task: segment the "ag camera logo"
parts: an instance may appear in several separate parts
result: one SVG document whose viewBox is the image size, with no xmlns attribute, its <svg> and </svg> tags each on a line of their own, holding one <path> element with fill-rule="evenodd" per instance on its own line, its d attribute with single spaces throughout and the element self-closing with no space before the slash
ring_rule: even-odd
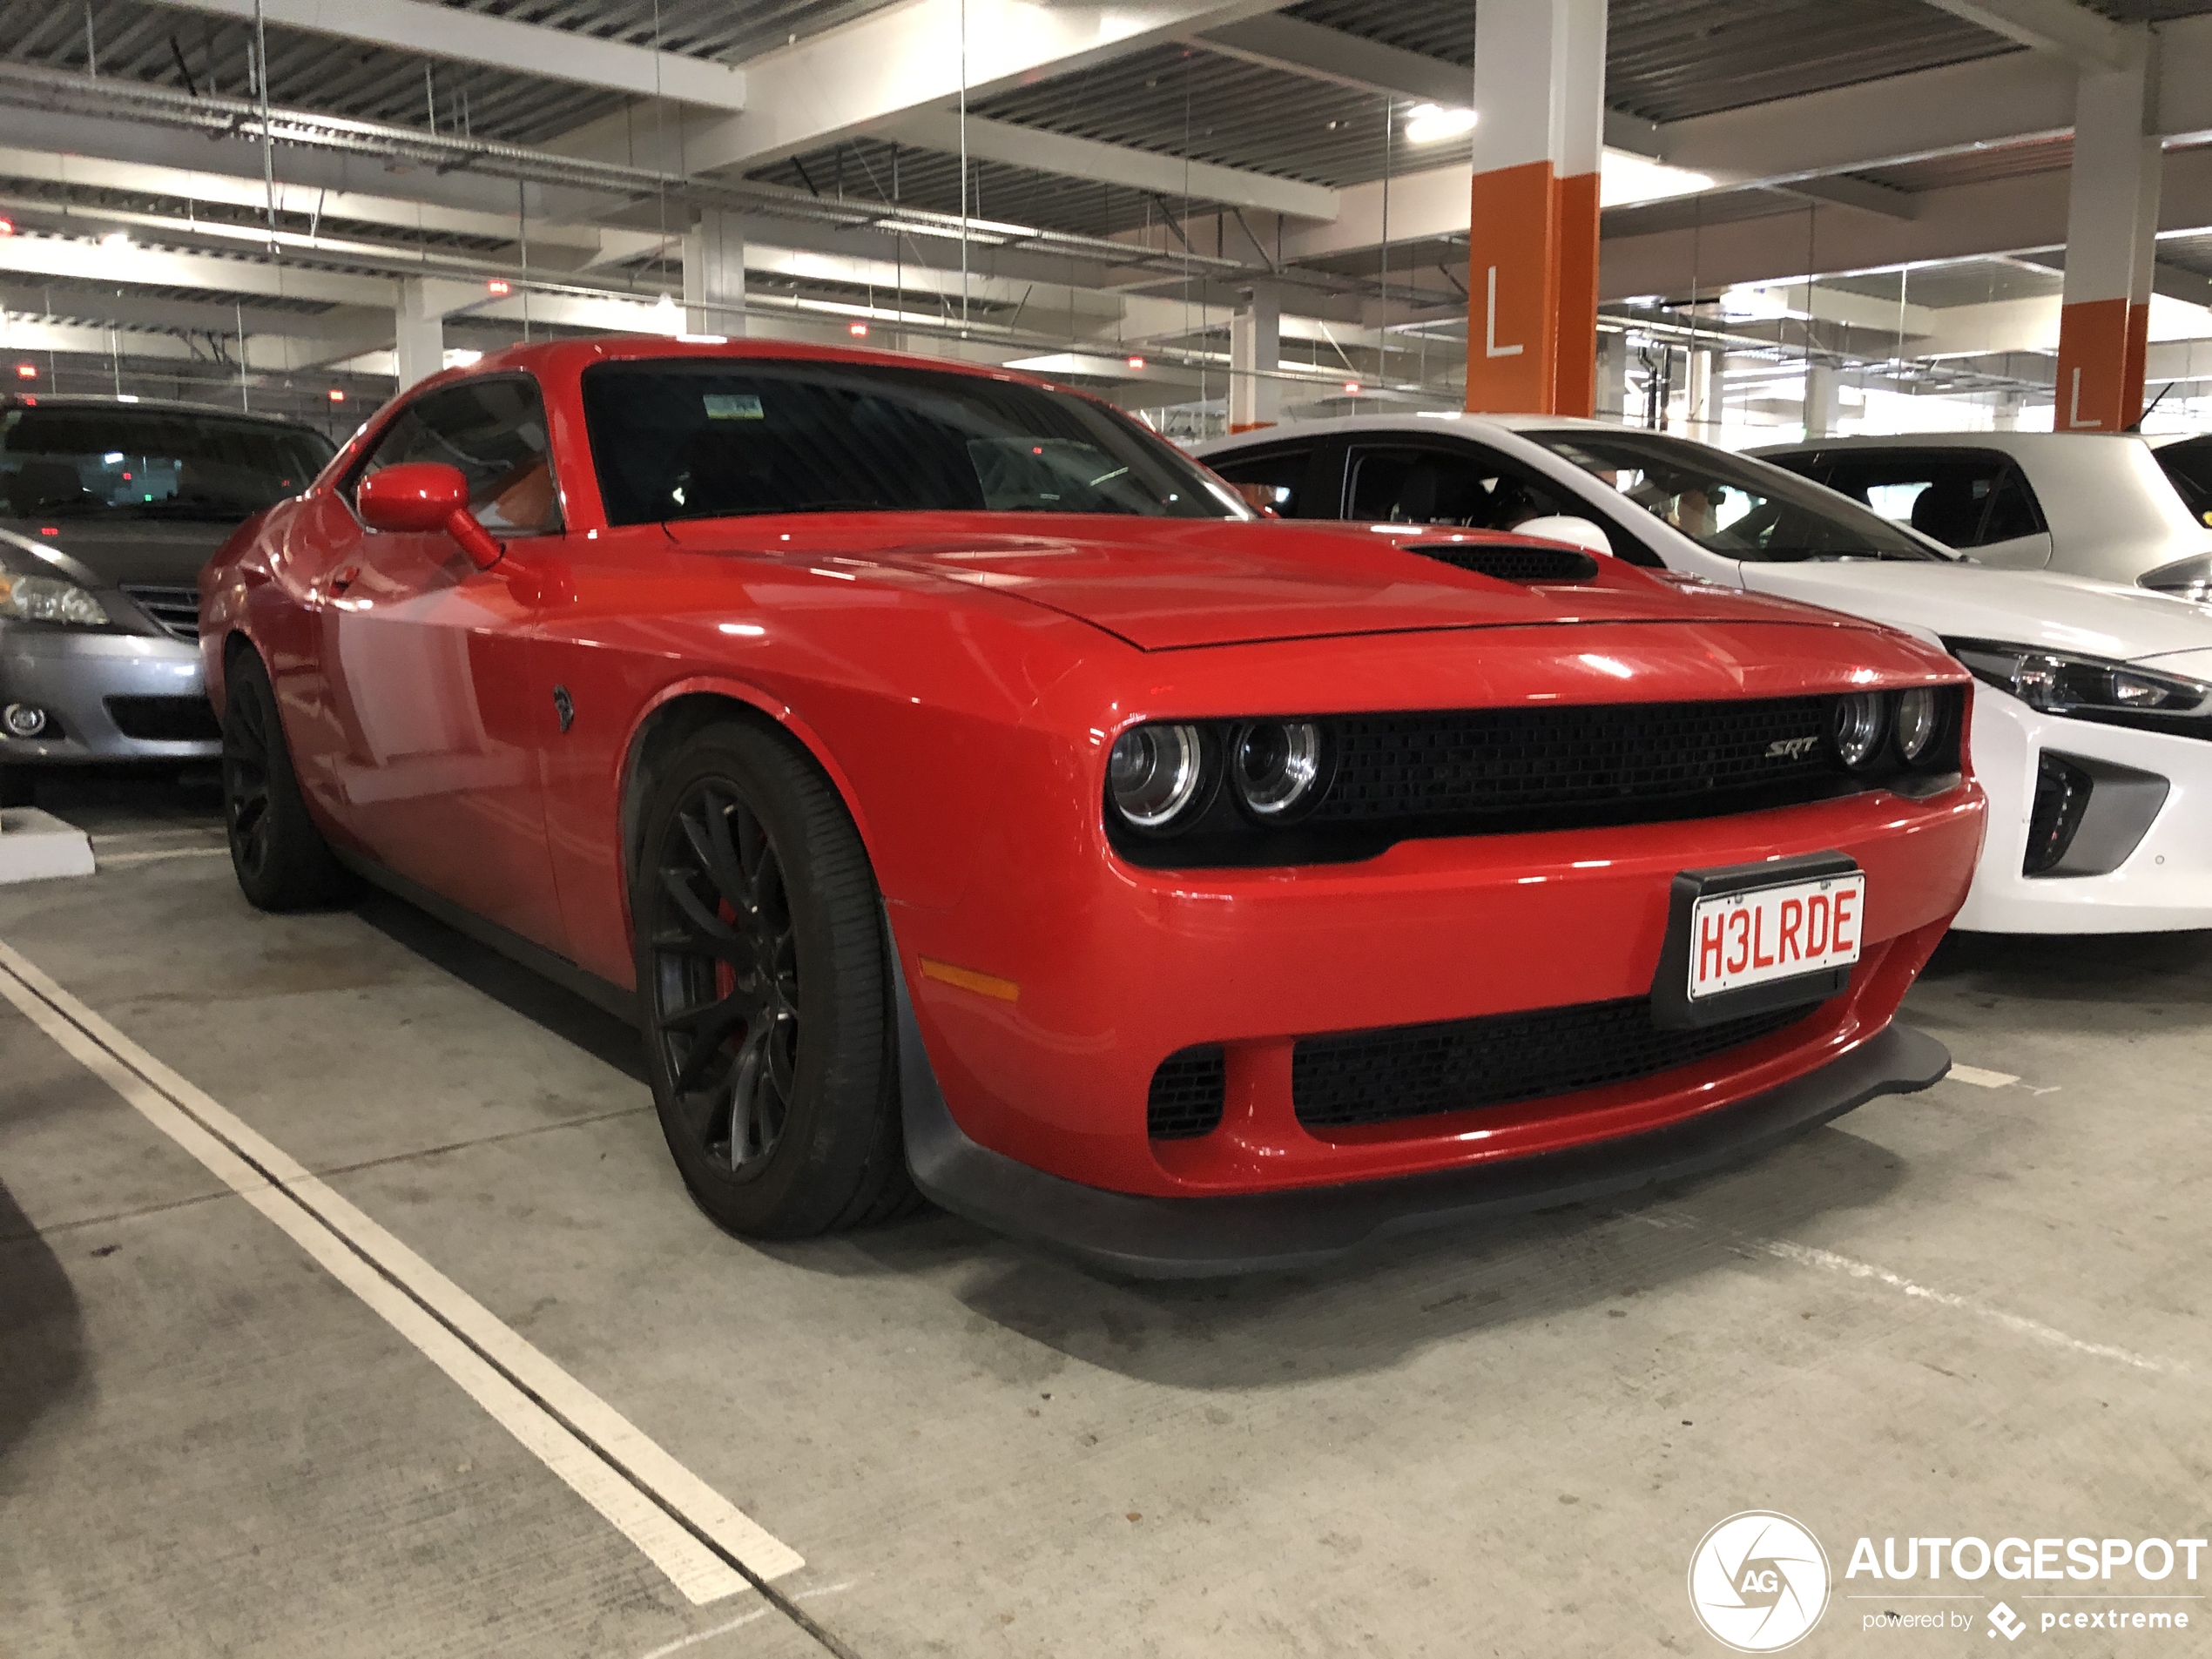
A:
<svg viewBox="0 0 2212 1659">
<path fill-rule="evenodd" d="M 1708 1633 L 1730 1649 L 1745 1653 L 1775 1653 L 1796 1644 L 1817 1625 L 1831 1597 L 1831 1575 L 1825 1553 L 1809 1530 L 1789 1517 L 1773 1512 L 1749 1511 L 1728 1517 L 1708 1532 L 1694 1551 L 1689 1574 L 1689 1592 L 1694 1612 Z"/>
</svg>

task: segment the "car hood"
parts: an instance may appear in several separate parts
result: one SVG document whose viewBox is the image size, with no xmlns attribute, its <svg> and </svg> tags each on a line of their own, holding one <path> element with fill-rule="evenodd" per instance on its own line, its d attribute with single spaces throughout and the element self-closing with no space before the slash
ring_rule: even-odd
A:
<svg viewBox="0 0 2212 1659">
<path fill-rule="evenodd" d="M 1810 563 L 1743 564 L 1745 583 L 1755 590 L 1829 607 L 1932 637 L 1964 637 L 2006 641 L 2124 661 L 2212 647 L 2212 608 L 2146 590 L 2054 572 L 2005 570 L 1968 563 Z"/>
<path fill-rule="evenodd" d="M 1534 586 L 1475 574 L 1403 548 L 1402 543 L 1450 540 L 1453 533 L 1396 526 L 1379 535 L 1363 527 L 1293 526 L 1274 522 L 1085 520 L 1078 531 L 1064 518 L 1038 518 L 1031 528 L 937 534 L 917 516 L 879 516 L 872 526 L 857 514 L 836 524 L 813 520 L 759 549 L 787 556 L 839 557 L 848 572 L 870 565 L 1004 594 L 1083 621 L 1147 651 L 1391 632 L 1604 622 L 1757 621 L 1832 624 L 1838 619 L 1723 588 L 1663 580 L 1607 557 L 1597 578 L 1587 583 Z M 671 536 L 691 546 L 729 542 L 704 525 L 671 525 Z M 1460 532 L 1459 541 L 1515 543 L 1518 538 Z"/>
<path fill-rule="evenodd" d="M 102 523 L 65 518 L 44 520 L 0 519 L 0 560 L 19 563 L 26 553 L 52 566 L 72 579 L 96 588 L 130 584 L 192 587 L 202 567 L 238 527 L 230 523 L 124 521 Z"/>
</svg>

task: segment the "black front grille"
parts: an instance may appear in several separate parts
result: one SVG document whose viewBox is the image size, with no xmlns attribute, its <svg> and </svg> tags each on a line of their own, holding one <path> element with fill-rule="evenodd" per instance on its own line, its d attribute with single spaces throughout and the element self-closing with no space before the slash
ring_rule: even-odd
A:
<svg viewBox="0 0 2212 1659">
<path fill-rule="evenodd" d="M 1784 798 L 1843 773 L 1824 742 L 1824 700 L 1810 697 L 1787 699 L 1502 709 L 1347 717 L 1338 721 L 1334 779 L 1312 822 L 1354 824 L 1450 818 L 1542 816 L 1552 827 L 1576 821 L 1657 820 L 1742 808 L 1761 796 Z"/>
<path fill-rule="evenodd" d="M 202 697 L 119 696 L 105 698 L 107 712 L 124 736 L 133 740 L 166 742 L 211 742 L 221 739 L 220 727 L 208 702 Z"/>
<path fill-rule="evenodd" d="M 1797 1022 L 1811 1011 L 1804 1006 L 1750 1015 L 1691 1030 L 1661 1030 L 1652 1023 L 1648 998 L 1632 998 L 1464 1020 L 1306 1038 L 1295 1044 L 1291 1077 L 1296 1116 L 1308 1130 L 1338 1129 L 1549 1097 L 1653 1076 L 1716 1055 Z"/>
<path fill-rule="evenodd" d="M 140 606 L 169 634 L 186 643 L 198 640 L 199 595 L 194 588 L 140 584 L 124 584 L 123 591 Z"/>
<path fill-rule="evenodd" d="M 1148 1095 L 1148 1133 L 1154 1139 L 1190 1138 L 1211 1132 L 1222 1121 L 1225 1089 L 1224 1051 L 1216 1044 L 1181 1049 L 1160 1063 L 1152 1078 Z"/>
<path fill-rule="evenodd" d="M 1466 570 L 1507 581 L 1527 583 L 1582 583 L 1595 578 L 1600 570 L 1595 557 L 1587 552 L 1564 547 L 1458 543 L 1411 543 L 1403 544 L 1403 550 L 1433 558 Z"/>
</svg>

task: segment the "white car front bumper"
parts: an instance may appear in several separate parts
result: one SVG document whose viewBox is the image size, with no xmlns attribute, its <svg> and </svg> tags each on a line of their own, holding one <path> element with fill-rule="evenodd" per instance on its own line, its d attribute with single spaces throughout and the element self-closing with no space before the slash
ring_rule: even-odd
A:
<svg viewBox="0 0 2212 1659">
<path fill-rule="evenodd" d="M 2212 741 L 2046 714 L 1987 685 L 1975 685 L 1970 737 L 1972 764 L 1990 799 L 1986 838 L 1969 895 L 1953 926 L 1970 931 L 2051 934 L 2124 933 L 2212 928 Z M 2147 830 L 2116 868 L 2102 874 L 2023 874 L 2041 757 L 2047 752 L 2165 779 L 2168 788 Z"/>
</svg>

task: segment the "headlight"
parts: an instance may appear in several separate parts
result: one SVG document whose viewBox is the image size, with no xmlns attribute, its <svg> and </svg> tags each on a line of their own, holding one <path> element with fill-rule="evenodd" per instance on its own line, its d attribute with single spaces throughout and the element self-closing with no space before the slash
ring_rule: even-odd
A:
<svg viewBox="0 0 2212 1659">
<path fill-rule="evenodd" d="M 1831 711 L 1831 733 L 1838 756 L 1846 766 L 1856 770 L 1868 766 L 1880 755 L 1886 726 L 1886 700 L 1878 693 L 1858 693 L 1838 698 Z"/>
<path fill-rule="evenodd" d="M 93 593 L 62 577 L 0 571 L 0 618 L 89 627 L 108 626 L 111 619 Z"/>
<path fill-rule="evenodd" d="M 1979 678 L 2021 699 L 2040 711 L 2128 724 L 2140 718 L 2145 724 L 2163 725 L 2173 718 L 2200 716 L 2212 696 L 2212 685 L 2105 659 L 2048 651 L 2027 645 L 1972 639 L 1946 640 L 1946 647 Z"/>
<path fill-rule="evenodd" d="M 1936 693 L 1931 688 L 1922 687 L 1906 691 L 1897 698 L 1896 727 L 1899 749 L 1908 764 L 1917 764 L 1926 754 L 1940 727 L 1940 708 Z"/>
<path fill-rule="evenodd" d="M 1320 726 L 1309 721 L 1276 722 L 1255 722 L 1235 729 L 1230 738 L 1228 772 L 1238 802 L 1255 817 L 1268 823 L 1289 823 L 1318 801 L 1325 784 L 1324 738 Z"/>
<path fill-rule="evenodd" d="M 1169 828 L 1198 800 L 1206 768 L 1204 738 L 1198 727 L 1187 723 L 1137 725 L 1122 734 L 1109 753 L 1107 790 L 1113 806 L 1125 822 L 1140 831 L 1157 832 Z"/>
</svg>

